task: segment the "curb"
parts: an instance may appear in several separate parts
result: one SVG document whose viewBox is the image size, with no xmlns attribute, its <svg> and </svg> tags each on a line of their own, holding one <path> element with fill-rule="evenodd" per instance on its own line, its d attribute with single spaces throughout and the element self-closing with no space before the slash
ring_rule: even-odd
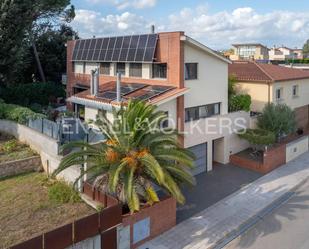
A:
<svg viewBox="0 0 309 249">
<path fill-rule="evenodd" d="M 205 248 L 206 249 L 220 249 L 227 245 L 232 241 L 240 236 L 255 225 L 257 223 L 263 219 L 263 218 L 282 205 L 286 202 L 294 195 L 296 190 L 303 185 L 309 180 L 309 175 L 308 177 L 299 182 L 299 183 L 281 196 L 279 197 L 261 211 L 259 212 L 255 215 L 242 224 L 236 229 L 227 234 L 226 236 L 221 239 L 212 246 Z"/>
</svg>

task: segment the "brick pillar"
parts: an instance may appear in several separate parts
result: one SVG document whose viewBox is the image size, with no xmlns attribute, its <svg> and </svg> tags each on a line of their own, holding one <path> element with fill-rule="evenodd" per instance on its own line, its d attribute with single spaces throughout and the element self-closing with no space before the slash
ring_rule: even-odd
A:
<svg viewBox="0 0 309 249">
<path fill-rule="evenodd" d="M 73 87 L 75 78 L 73 70 L 72 56 L 74 47 L 75 45 L 75 40 L 72 40 L 67 42 L 67 60 L 66 64 L 67 68 L 67 81 L 66 90 L 67 98 L 73 95 Z M 67 102 L 67 108 L 72 111 L 73 111 L 73 107 L 72 104 Z"/>
</svg>

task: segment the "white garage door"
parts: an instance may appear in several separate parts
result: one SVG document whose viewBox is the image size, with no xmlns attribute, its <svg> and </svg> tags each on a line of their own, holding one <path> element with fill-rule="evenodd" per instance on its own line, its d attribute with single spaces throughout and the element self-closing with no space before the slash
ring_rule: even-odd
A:
<svg viewBox="0 0 309 249">
<path fill-rule="evenodd" d="M 196 175 L 206 171 L 207 169 L 207 143 L 203 143 L 189 148 L 188 149 L 194 153 L 196 157 L 195 166 L 195 167 L 193 170 L 193 175 Z"/>
</svg>

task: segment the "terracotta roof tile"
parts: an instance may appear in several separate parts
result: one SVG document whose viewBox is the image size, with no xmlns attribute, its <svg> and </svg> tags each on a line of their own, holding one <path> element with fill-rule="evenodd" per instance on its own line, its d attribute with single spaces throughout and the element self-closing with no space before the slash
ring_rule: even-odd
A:
<svg viewBox="0 0 309 249">
<path fill-rule="evenodd" d="M 240 81 L 264 82 L 288 81 L 290 80 L 303 79 L 309 78 L 309 72 L 303 70 L 274 65 L 270 64 L 266 64 L 258 63 L 250 61 L 237 61 L 230 65 L 229 66 L 229 75 L 235 75 L 236 79 Z"/>
</svg>

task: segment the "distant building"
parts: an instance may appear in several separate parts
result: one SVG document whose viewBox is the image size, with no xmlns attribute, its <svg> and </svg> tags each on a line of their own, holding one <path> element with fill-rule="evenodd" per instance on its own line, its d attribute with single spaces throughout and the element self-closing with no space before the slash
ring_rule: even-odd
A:
<svg viewBox="0 0 309 249">
<path fill-rule="evenodd" d="M 293 49 L 286 47 L 282 46 L 277 48 L 275 47 L 271 48 L 269 51 L 269 60 L 274 61 L 283 61 L 291 59 L 303 59 L 303 53 L 302 49 Z"/>
<path fill-rule="evenodd" d="M 246 44 L 233 44 L 234 54 L 230 56 L 230 59 L 233 60 L 267 60 L 269 59 L 269 55 L 268 53 L 269 49 L 265 46 L 261 44 L 257 43 L 250 43 Z"/>
</svg>

